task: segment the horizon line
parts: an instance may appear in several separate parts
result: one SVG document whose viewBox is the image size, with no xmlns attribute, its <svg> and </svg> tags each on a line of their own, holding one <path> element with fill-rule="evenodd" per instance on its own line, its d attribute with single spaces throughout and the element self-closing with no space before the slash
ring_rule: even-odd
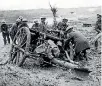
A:
<svg viewBox="0 0 102 86">
<path fill-rule="evenodd" d="M 46 10 L 50 9 L 50 7 L 48 8 L 34 8 L 22 9 L 2 9 L 4 10 L 0 9 L 0 11 L 19 11 L 32 10 L 37 10 L 44 9 L 48 9 Z M 101 6 L 91 6 L 83 7 L 85 6 L 81 7 L 83 6 L 79 7 L 70 7 L 66 8 L 60 7 L 62 8 L 58 7 L 56 8 L 60 9 L 72 9 L 85 8 L 101 8 Z"/>
</svg>

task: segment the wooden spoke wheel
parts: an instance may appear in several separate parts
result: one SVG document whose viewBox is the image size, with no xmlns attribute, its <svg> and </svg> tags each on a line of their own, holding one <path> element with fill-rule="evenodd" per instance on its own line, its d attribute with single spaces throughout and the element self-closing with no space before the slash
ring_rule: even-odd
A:
<svg viewBox="0 0 102 86">
<path fill-rule="evenodd" d="M 29 28 L 25 27 L 23 27 L 19 29 L 16 34 L 13 41 L 11 49 L 10 58 L 11 56 L 10 60 L 11 62 L 19 66 L 22 66 L 26 58 L 27 57 L 26 52 L 29 52 L 30 43 L 31 37 L 30 33 Z"/>
</svg>

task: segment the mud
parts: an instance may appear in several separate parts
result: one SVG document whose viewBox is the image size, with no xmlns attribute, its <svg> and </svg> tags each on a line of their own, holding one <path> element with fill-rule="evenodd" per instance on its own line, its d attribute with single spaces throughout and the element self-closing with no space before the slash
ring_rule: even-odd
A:
<svg viewBox="0 0 102 86">
<path fill-rule="evenodd" d="M 86 66 L 92 71 L 90 74 L 84 73 L 77 71 L 69 69 L 62 69 L 58 67 L 39 67 L 39 66 L 35 64 L 35 61 L 31 59 L 27 59 L 23 67 L 21 67 L 21 68 L 11 64 L 8 64 L 0 66 L 0 86 L 101 86 L 100 81 L 101 83 L 101 55 L 100 46 L 98 51 L 95 50 L 93 45 L 91 45 L 91 49 L 88 52 L 88 56 L 89 58 Z M 9 57 L 10 45 L 3 46 L 3 42 L 4 41 L 0 42 L 0 63 L 5 62 Z M 93 31 L 93 27 L 89 28 L 81 28 L 83 27 L 77 29 L 82 32 L 88 39 L 90 42 L 90 39 L 94 38 L 96 34 L 94 30 Z M 0 35 L 0 40 L 2 40 L 1 33 Z"/>
</svg>

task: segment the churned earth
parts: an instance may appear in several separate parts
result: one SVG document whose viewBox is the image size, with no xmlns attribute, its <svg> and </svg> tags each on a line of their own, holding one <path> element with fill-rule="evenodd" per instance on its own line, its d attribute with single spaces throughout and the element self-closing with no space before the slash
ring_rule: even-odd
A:
<svg viewBox="0 0 102 86">
<path fill-rule="evenodd" d="M 14 65 L 10 64 L 2 65 L 0 65 L 0 86 L 101 86 L 100 82 L 101 82 L 101 50 L 100 46 L 98 51 L 95 50 L 92 44 L 91 43 L 91 48 L 88 52 L 88 57 L 89 57 L 88 61 L 87 66 L 92 72 L 89 75 L 84 73 L 69 69 L 64 69 L 57 67 L 51 67 L 47 68 L 45 67 L 43 68 L 36 65 L 35 64 L 36 61 L 34 61 L 31 59 L 27 59 L 23 67 L 18 67 Z M 12 46 L 9 44 L 5 46 L 3 45 L 3 41 L 1 33 L 0 34 L 0 63 L 2 63 L 6 61 L 9 57 L 10 46 Z M 83 27 L 85 28 L 79 27 L 78 30 L 82 32 L 88 39 L 89 41 L 95 37 L 96 36 L 96 32 L 93 29 L 93 27 L 87 27 L 89 28 Z"/>
</svg>

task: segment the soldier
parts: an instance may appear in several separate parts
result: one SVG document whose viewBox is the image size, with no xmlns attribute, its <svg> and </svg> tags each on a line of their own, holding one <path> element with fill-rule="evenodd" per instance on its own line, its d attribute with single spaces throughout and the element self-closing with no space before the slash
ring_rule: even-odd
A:
<svg viewBox="0 0 102 86">
<path fill-rule="evenodd" d="M 57 26 L 58 28 L 58 30 L 62 30 L 65 31 L 68 26 L 67 21 L 68 23 L 68 19 L 64 19 L 66 18 L 62 19 L 62 22 L 59 22 Z"/>
<path fill-rule="evenodd" d="M 39 27 L 39 24 L 37 20 L 35 20 L 34 23 L 31 28 L 37 31 L 38 31 Z"/>
<path fill-rule="evenodd" d="M 46 38 L 47 31 L 47 27 L 46 18 L 44 17 L 41 18 L 41 24 L 40 22 L 38 30 L 40 34 L 40 40 L 41 38 L 40 43 L 44 43 L 44 39 Z M 44 34 L 41 34 L 42 33 Z"/>
<path fill-rule="evenodd" d="M 41 18 L 41 22 L 39 26 L 40 26 L 40 27 L 39 31 L 45 33 L 47 32 L 47 25 L 46 21 L 45 23 L 46 19 L 47 18 L 43 17 Z"/>
<path fill-rule="evenodd" d="M 16 34 L 20 24 L 21 24 L 21 20 L 19 18 L 15 21 L 17 22 L 12 26 L 10 33 L 10 35 L 13 42 L 14 37 Z"/>
<path fill-rule="evenodd" d="M 40 36 L 39 28 L 39 24 L 37 20 L 35 20 L 33 26 L 32 24 L 32 28 L 30 30 L 31 33 L 33 33 L 31 36 L 31 40 L 32 38 L 30 45 L 31 43 L 32 51 L 35 49 L 39 42 L 39 39 L 38 39 Z"/>
<path fill-rule="evenodd" d="M 28 23 L 27 25 L 28 20 L 25 18 L 23 18 L 21 24 L 19 25 L 19 29 L 22 27 L 28 27 L 29 29 Z"/>
<path fill-rule="evenodd" d="M 101 15 L 97 14 L 97 19 L 95 27 L 95 29 L 97 32 L 98 33 L 102 32 L 101 31 Z"/>
<path fill-rule="evenodd" d="M 2 21 L 1 30 L 4 42 L 4 46 L 5 44 L 6 46 L 7 40 L 10 45 L 10 40 L 9 35 L 8 26 L 5 21 L 5 20 Z"/>
<path fill-rule="evenodd" d="M 101 15 L 97 14 L 97 19 L 95 27 L 95 29 L 98 35 L 101 31 Z M 95 48 L 97 51 L 98 47 L 98 38 L 95 42 Z"/>
<path fill-rule="evenodd" d="M 73 28 L 69 28 L 71 29 L 68 29 L 67 34 L 68 32 L 67 36 L 67 40 L 65 42 L 64 48 L 66 51 L 71 41 L 72 45 L 73 43 L 74 52 L 75 50 L 75 55 L 73 59 L 76 60 L 82 60 L 86 59 L 87 61 L 86 51 L 91 48 L 90 47 L 88 40 L 85 38 L 85 36 L 81 34 L 81 33 L 77 31 L 73 31 Z M 83 57 L 83 58 L 82 59 L 82 57 Z"/>
<path fill-rule="evenodd" d="M 68 23 L 68 19 L 64 19 L 66 18 L 62 19 L 62 22 L 59 22 L 57 26 L 58 30 L 60 30 L 60 34 L 59 35 L 61 38 L 65 38 L 65 32 L 68 26 L 67 21 Z"/>
</svg>

